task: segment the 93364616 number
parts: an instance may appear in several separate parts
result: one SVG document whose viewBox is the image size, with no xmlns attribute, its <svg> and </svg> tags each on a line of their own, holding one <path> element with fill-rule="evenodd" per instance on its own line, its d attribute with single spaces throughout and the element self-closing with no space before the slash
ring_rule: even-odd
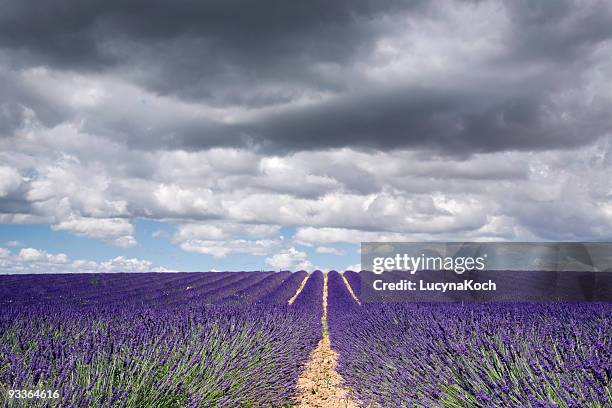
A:
<svg viewBox="0 0 612 408">
<path fill-rule="evenodd" d="M 25 389 L 9 389 L 8 392 L 8 398 L 11 399 L 58 399 L 60 396 L 59 390 Z"/>
</svg>

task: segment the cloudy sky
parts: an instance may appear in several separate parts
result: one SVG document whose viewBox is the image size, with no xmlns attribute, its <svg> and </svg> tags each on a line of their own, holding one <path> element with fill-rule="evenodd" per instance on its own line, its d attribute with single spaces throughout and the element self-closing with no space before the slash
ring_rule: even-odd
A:
<svg viewBox="0 0 612 408">
<path fill-rule="evenodd" d="M 342 269 L 359 264 L 359 242 L 377 240 L 413 241 L 434 240 L 612 240 L 612 4 L 608 1 L 305 1 L 176 1 L 159 6 L 156 2 L 58 0 L 47 4 L 23 0 L 5 0 L 0 3 L 0 272 L 166 270 Z"/>
</svg>

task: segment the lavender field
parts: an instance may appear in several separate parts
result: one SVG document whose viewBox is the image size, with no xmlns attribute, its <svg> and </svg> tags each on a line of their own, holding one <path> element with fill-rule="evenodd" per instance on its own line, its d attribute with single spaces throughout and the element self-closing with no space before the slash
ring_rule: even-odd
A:
<svg viewBox="0 0 612 408">
<path fill-rule="evenodd" d="M 339 354 L 338 370 L 355 396 L 364 406 L 423 407 L 612 407 L 612 305 L 608 303 L 386 303 L 359 305 L 350 295 L 339 273 L 331 272 L 329 278 L 330 293 L 328 319 L 332 346 Z M 359 274 L 346 271 L 345 276 L 355 292 L 360 293 Z"/>
<path fill-rule="evenodd" d="M 304 290 L 292 306 L 286 305 L 307 273 L 261 273 L 108 274 L 4 276 L 0 277 L 0 384 L 3 389 L 43 389 L 60 391 L 60 398 L 27 400 L 27 406 L 111 406 L 115 407 L 240 406 L 283 406 L 291 403 L 300 369 L 321 337 L 321 290 Z"/>
<path fill-rule="evenodd" d="M 0 387 L 6 406 L 119 407 L 279 407 L 295 405 L 299 376 L 323 336 L 329 335 L 343 384 L 358 406 L 379 407 L 612 407 L 612 306 L 607 303 L 407 303 L 370 304 L 359 301 L 360 281 L 358 272 L 328 273 L 327 321 L 322 321 L 324 274 L 320 272 L 231 272 L 195 273 L 11 275 L 0 276 Z M 6 399 L 8 389 L 59 390 L 58 398 Z"/>
</svg>

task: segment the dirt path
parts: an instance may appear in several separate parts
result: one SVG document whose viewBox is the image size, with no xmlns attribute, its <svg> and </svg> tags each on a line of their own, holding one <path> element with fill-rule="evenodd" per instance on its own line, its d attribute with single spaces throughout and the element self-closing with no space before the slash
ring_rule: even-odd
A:
<svg viewBox="0 0 612 408">
<path fill-rule="evenodd" d="M 327 299 L 328 295 L 327 284 L 327 273 L 324 277 L 323 300 L 323 337 L 319 344 L 312 354 L 308 363 L 304 371 L 298 381 L 298 396 L 296 397 L 297 407 L 320 408 L 351 408 L 359 406 L 348 397 L 348 391 L 342 387 L 342 378 L 336 369 L 338 355 L 331 349 L 327 326 Z"/>
<path fill-rule="evenodd" d="M 361 305 L 361 302 L 357 297 L 353 291 L 353 290 L 345 276 L 343 272 L 341 275 L 344 282 L 350 294 L 355 301 L 360 305 Z"/>
<path fill-rule="evenodd" d="M 303 280 L 298 288 L 296 292 L 288 302 L 289 305 L 293 304 L 296 299 L 303 289 L 309 277 L 309 275 L 307 275 Z"/>
</svg>

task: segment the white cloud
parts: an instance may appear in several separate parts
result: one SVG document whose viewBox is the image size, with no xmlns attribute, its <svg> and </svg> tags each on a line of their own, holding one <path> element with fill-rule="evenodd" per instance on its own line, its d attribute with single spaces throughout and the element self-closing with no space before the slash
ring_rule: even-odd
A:
<svg viewBox="0 0 612 408">
<path fill-rule="evenodd" d="M 76 234 L 104 240 L 125 248 L 134 246 L 137 242 L 133 236 L 133 227 L 128 220 L 118 218 L 104 219 L 77 217 L 71 217 L 51 227 L 56 230 L 66 230 Z"/>
<path fill-rule="evenodd" d="M 348 265 L 345 269 L 346 270 L 357 271 L 357 272 L 361 271 L 361 264 L 359 263 L 355 264 Z"/>
<path fill-rule="evenodd" d="M 177 244 L 185 251 L 210 255 L 217 258 L 221 258 L 233 253 L 247 253 L 253 255 L 267 255 L 278 247 L 282 240 L 280 236 L 280 227 L 275 225 L 242 224 L 222 222 L 194 223 L 180 225 L 173 237 L 173 242 Z"/>
<path fill-rule="evenodd" d="M 64 264 L 68 263 L 68 258 L 65 254 L 61 253 L 57 254 L 50 254 L 43 250 L 39 250 L 34 248 L 24 248 L 20 250 L 18 255 L 18 259 L 22 261 L 29 262 L 40 262 L 52 264 Z"/>
<path fill-rule="evenodd" d="M 187 215 L 190 217 L 209 217 L 216 216 L 223 213 L 223 209 L 219 205 L 217 198 L 211 189 L 195 187 L 183 187 L 177 184 L 161 184 L 151 193 L 155 199 L 154 205 L 160 209 L 176 216 L 182 216 Z"/>
<path fill-rule="evenodd" d="M 9 240 L 11 241 L 7 241 L 5 244 L 10 247 L 16 247 L 23 246 L 23 243 L 17 240 Z"/>
<path fill-rule="evenodd" d="M 273 191 L 278 193 L 304 197 L 316 197 L 321 195 L 341 188 L 341 183 L 332 177 L 325 175 L 320 175 L 309 173 L 307 167 L 302 167 L 299 162 L 295 163 L 291 158 L 283 158 L 275 156 L 265 157 L 260 160 L 259 174 L 254 180 L 254 185 L 268 191 Z"/>
<path fill-rule="evenodd" d="M 0 197 L 6 196 L 16 190 L 20 185 L 22 180 L 20 175 L 18 171 L 10 167 L 4 166 L 0 166 Z"/>
<path fill-rule="evenodd" d="M 183 241 L 192 239 L 219 240 L 226 238 L 230 235 L 223 230 L 223 229 L 215 225 L 188 224 L 180 226 L 175 236 L 176 241 Z"/>
<path fill-rule="evenodd" d="M 89 148 L 92 152 L 107 149 L 104 145 L 98 146 L 101 141 L 97 138 L 81 133 L 71 127 L 65 133 L 60 128 L 58 134 L 50 140 L 47 147 L 44 138 L 35 133 L 32 134 L 32 147 L 38 151 L 32 152 L 27 152 L 21 157 L 25 162 L 20 166 L 28 165 L 29 169 L 34 175 L 29 182 L 27 191 L 24 198 L 29 201 L 35 210 L 52 215 L 61 220 L 76 215 L 84 217 L 107 218 L 114 218 L 128 214 L 126 199 L 113 197 L 112 190 L 113 179 L 106 167 L 109 163 L 101 163 L 113 158 L 101 156 L 96 160 L 89 160 L 87 153 L 80 151 Z M 56 149 L 63 147 L 67 150 L 60 154 L 56 153 Z M 61 146 L 61 141 L 68 137 L 67 146 Z M 73 143 L 69 138 L 83 138 Z M 90 142 L 89 146 L 80 146 L 82 142 Z M 23 157 L 28 153 L 35 157 Z M 44 159 L 39 163 L 36 158 Z"/>
<path fill-rule="evenodd" d="M 74 270 L 81 271 L 97 271 L 99 266 L 97 262 L 93 261 L 83 260 L 76 260 L 72 262 L 72 266 Z"/>
<path fill-rule="evenodd" d="M 70 272 L 168 272 L 173 270 L 152 263 L 151 261 L 135 258 L 127 258 L 120 256 L 105 261 L 99 262 L 81 259 L 72 261 L 66 254 L 60 253 L 50 253 L 44 250 L 33 248 L 23 248 L 16 254 L 11 253 L 10 251 L 4 248 L 0 248 L 0 273 L 37 273 Z"/>
<path fill-rule="evenodd" d="M 174 237 L 175 240 L 179 242 L 191 239 L 216 240 L 221 240 L 236 236 L 240 236 L 256 238 L 278 238 L 280 233 L 280 226 L 276 225 L 256 224 L 242 224 L 215 221 L 208 223 L 193 223 L 180 225 Z"/>
<path fill-rule="evenodd" d="M 327 228 L 304 227 L 298 228 L 293 238 L 296 243 L 313 245 L 320 244 L 347 243 L 357 244 L 361 242 L 374 241 L 402 241 L 405 236 L 398 234 L 388 234 L 383 235 L 377 232 L 371 231 L 362 231 L 353 229 L 341 228 Z"/>
<path fill-rule="evenodd" d="M 308 261 L 306 253 L 295 249 L 296 248 L 291 247 L 265 259 L 266 264 L 276 270 L 313 270 L 312 262 Z"/>
<path fill-rule="evenodd" d="M 331 247 L 321 246 L 316 247 L 316 252 L 322 254 L 330 254 L 334 255 L 341 256 L 345 254 L 345 252 L 339 249 Z"/>
<path fill-rule="evenodd" d="M 420 151 L 367 152 L 349 148 L 294 153 L 285 157 L 269 156 L 242 149 L 220 148 L 198 152 L 141 150 L 85 132 L 78 124 L 65 123 L 49 128 L 37 123 L 25 129 L 23 137 L 0 139 L 0 151 L 13 153 L 1 156 L 11 180 L 9 197 L 1 201 L 0 223 L 44 223 L 53 228 L 127 247 L 136 245 L 133 222 L 138 216 L 178 226 L 171 240 L 183 250 L 220 257 L 241 253 L 269 256 L 280 249 L 280 228 L 284 226 L 297 228 L 292 243 L 326 247 L 334 243 L 391 240 L 487 240 L 556 239 L 589 240 L 612 239 L 612 211 L 609 205 L 612 183 L 607 175 L 612 171 L 612 139 L 603 139 L 596 144 L 568 151 L 483 153 L 461 158 L 443 157 Z"/>
<path fill-rule="evenodd" d="M 119 256 L 99 264 L 98 269 L 101 270 L 111 272 L 167 272 L 171 270 L 162 267 L 154 266 L 152 262 L 135 258 L 127 258 Z"/>
<path fill-rule="evenodd" d="M 217 258 L 222 258 L 233 253 L 244 253 L 261 256 L 269 254 L 271 250 L 280 245 L 281 241 L 272 239 L 265 239 L 251 240 L 241 239 L 221 241 L 192 239 L 180 243 L 180 247 L 186 251 L 210 255 Z"/>
<path fill-rule="evenodd" d="M 159 230 L 155 230 L 151 235 L 152 238 L 160 238 L 166 236 L 166 232 L 164 230 L 158 229 Z"/>
<path fill-rule="evenodd" d="M 118 246 L 125 248 L 133 247 L 133 246 L 137 245 L 137 241 L 136 240 L 133 236 L 129 235 L 127 236 L 123 236 L 115 238 L 114 238 L 111 242 Z"/>
</svg>

